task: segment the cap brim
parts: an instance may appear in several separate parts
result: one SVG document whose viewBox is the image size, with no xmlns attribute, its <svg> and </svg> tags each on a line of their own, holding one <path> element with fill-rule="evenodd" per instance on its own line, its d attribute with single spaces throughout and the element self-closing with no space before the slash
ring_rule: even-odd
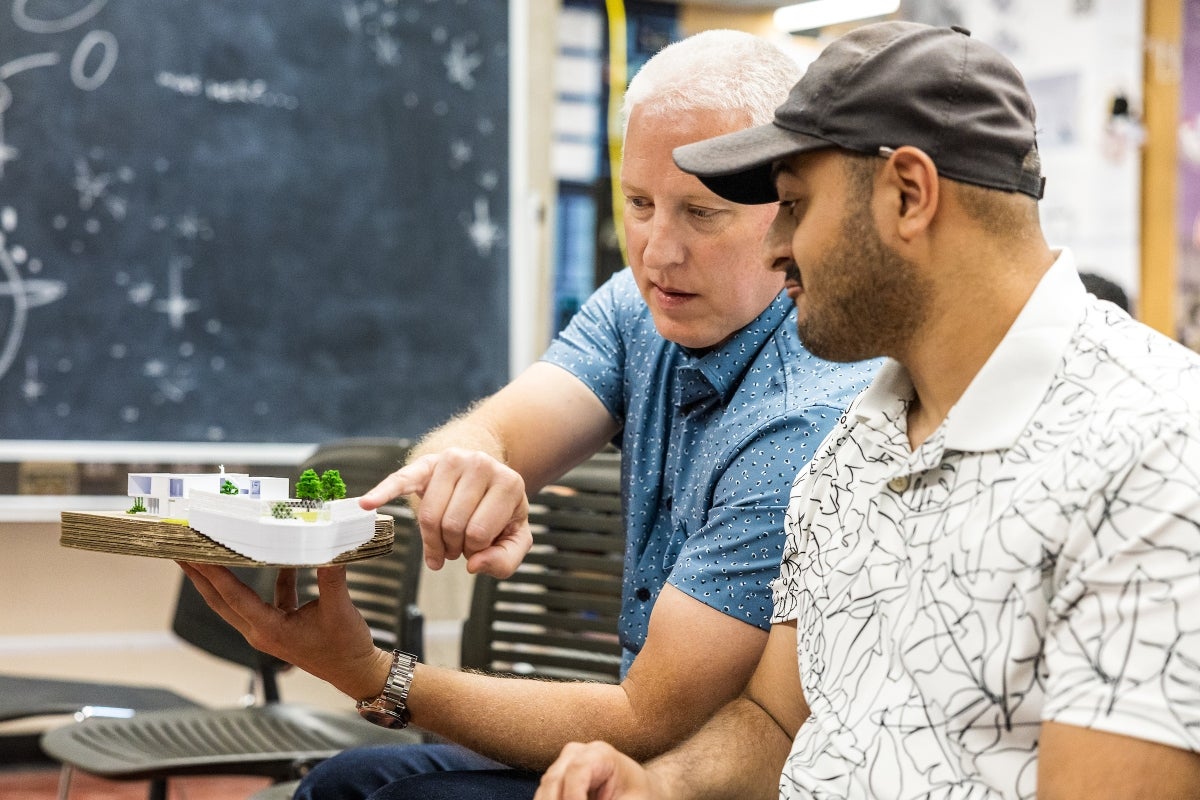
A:
<svg viewBox="0 0 1200 800">
<path fill-rule="evenodd" d="M 787 130 L 772 123 L 758 126 L 678 147 L 673 152 L 673 159 L 680 169 L 697 177 L 713 192 L 730 201 L 745 204 L 760 204 L 774 202 L 778 199 L 771 169 L 775 161 L 803 152 L 836 146 L 832 142 Z"/>
</svg>

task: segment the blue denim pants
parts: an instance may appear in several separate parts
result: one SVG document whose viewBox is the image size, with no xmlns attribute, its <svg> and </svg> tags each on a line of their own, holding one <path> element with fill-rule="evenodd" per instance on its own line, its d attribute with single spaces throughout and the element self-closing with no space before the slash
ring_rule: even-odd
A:
<svg viewBox="0 0 1200 800">
<path fill-rule="evenodd" d="M 304 778 L 294 795 L 294 800 L 531 800 L 538 787 L 540 774 L 509 768 L 460 746 L 451 744 L 416 744 L 412 745 L 378 746 L 350 749 L 319 764 Z"/>
</svg>

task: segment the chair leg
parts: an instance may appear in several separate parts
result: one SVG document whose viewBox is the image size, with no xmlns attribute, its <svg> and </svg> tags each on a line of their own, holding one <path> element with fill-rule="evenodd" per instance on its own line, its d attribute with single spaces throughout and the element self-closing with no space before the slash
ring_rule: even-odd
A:
<svg viewBox="0 0 1200 800">
<path fill-rule="evenodd" d="M 57 800 L 68 800 L 70 790 L 70 786 L 73 774 L 73 770 L 71 766 L 67 764 L 63 764 L 61 768 L 57 790 Z"/>
<path fill-rule="evenodd" d="M 166 778 L 157 778 L 151 780 L 148 795 L 148 800 L 167 800 L 168 794 L 168 784 Z"/>
</svg>

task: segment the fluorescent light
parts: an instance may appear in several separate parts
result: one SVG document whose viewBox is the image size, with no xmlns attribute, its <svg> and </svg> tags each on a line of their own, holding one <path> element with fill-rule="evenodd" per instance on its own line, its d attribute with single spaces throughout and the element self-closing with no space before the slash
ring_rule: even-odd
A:
<svg viewBox="0 0 1200 800">
<path fill-rule="evenodd" d="M 899 8 L 900 0 L 808 0 L 810 1 L 782 7 L 774 11 L 774 24 L 777 28 L 787 32 L 794 32 L 816 29 L 840 23 L 894 13 Z"/>
</svg>

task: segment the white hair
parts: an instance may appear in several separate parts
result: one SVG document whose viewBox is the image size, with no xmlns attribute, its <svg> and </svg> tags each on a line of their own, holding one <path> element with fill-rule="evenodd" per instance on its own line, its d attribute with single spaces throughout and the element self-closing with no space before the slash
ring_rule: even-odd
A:
<svg viewBox="0 0 1200 800">
<path fill-rule="evenodd" d="M 799 63 L 770 41 L 744 32 L 729 30 L 708 30 L 669 45 L 648 60 L 632 79 L 625 94 L 622 110 L 623 127 L 627 125 L 633 109 L 643 104 L 653 103 L 656 111 L 677 112 L 700 110 L 743 112 L 749 116 L 751 126 L 768 123 L 802 73 Z"/>
</svg>

